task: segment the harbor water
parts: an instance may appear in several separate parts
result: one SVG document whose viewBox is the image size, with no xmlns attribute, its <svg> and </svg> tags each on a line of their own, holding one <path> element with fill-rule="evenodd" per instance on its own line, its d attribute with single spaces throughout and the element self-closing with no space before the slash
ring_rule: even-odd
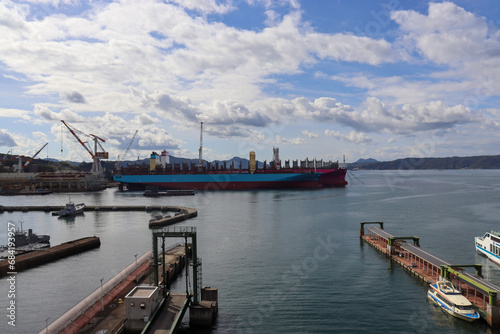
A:
<svg viewBox="0 0 500 334">
<path fill-rule="evenodd" d="M 68 200 L 89 205 L 170 205 L 191 207 L 198 210 L 198 217 L 182 222 L 179 226 L 196 226 L 198 234 L 198 254 L 203 263 L 202 274 L 203 285 L 219 288 L 219 316 L 213 328 L 207 330 L 189 329 L 187 315 L 180 332 L 187 333 L 496 333 L 483 322 L 467 323 L 446 315 L 426 299 L 427 286 L 359 239 L 360 221 L 383 221 L 385 229 L 395 235 L 420 237 L 421 247 L 453 263 L 482 263 L 485 278 L 500 285 L 500 268 L 474 252 L 474 237 L 491 230 L 500 230 L 500 170 L 462 170 L 422 171 L 408 170 L 404 171 L 356 171 L 348 173 L 349 186 L 342 188 L 302 191 L 295 190 L 218 192 L 198 193 L 194 196 L 147 198 L 140 192 L 122 192 L 115 188 L 93 193 L 65 193 L 40 196 L 4 196 L 0 198 L 0 205 L 64 205 Z M 8 221 L 26 230 L 30 228 L 36 233 L 50 235 L 52 245 L 88 236 L 100 236 L 101 248 L 83 253 L 15 274 L 14 283 L 3 277 L 0 283 L 0 333 L 37 333 L 100 286 L 101 278 L 105 282 L 144 253 L 152 249 L 152 240 L 148 222 L 155 212 L 113 212 L 86 212 L 82 215 L 63 219 L 44 212 L 5 212 L 0 215 L 0 244 L 7 243 Z M 11 325 L 9 306 L 15 301 L 15 327 Z M 173 287 L 180 292 L 185 290 L 184 280 L 180 279 Z M 183 240 L 171 239 L 172 244 Z"/>
</svg>

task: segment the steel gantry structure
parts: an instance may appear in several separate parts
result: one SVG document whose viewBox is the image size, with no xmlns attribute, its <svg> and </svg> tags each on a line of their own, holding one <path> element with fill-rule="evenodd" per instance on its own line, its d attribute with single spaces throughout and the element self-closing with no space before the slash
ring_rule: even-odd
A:
<svg viewBox="0 0 500 334">
<path fill-rule="evenodd" d="M 153 258 L 154 282 L 155 286 L 159 286 L 159 276 L 158 269 L 160 265 L 162 265 L 163 271 L 163 281 L 166 277 L 165 266 L 165 238 L 184 238 L 185 242 L 186 266 L 186 294 L 189 299 L 188 282 L 189 263 L 193 268 L 193 300 L 190 302 L 194 305 L 199 304 L 199 294 L 201 286 L 200 277 L 201 262 L 199 260 L 197 256 L 197 244 L 196 227 L 191 227 L 183 226 L 181 227 L 166 227 L 162 229 L 154 230 L 152 234 L 153 242 Z M 158 252 L 158 239 L 162 238 L 162 262 L 160 263 Z M 188 260 L 188 252 L 189 252 L 187 239 L 191 237 L 191 243 L 192 247 L 191 252 L 191 264 Z M 164 288 L 163 293 L 165 297 L 167 285 L 165 281 L 163 283 Z"/>
</svg>

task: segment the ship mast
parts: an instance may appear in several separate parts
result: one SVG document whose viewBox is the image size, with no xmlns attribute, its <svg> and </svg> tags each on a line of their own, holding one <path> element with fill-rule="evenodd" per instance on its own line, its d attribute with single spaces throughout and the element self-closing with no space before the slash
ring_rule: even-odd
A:
<svg viewBox="0 0 500 334">
<path fill-rule="evenodd" d="M 200 135 L 200 141 L 199 156 L 199 160 L 198 169 L 201 170 L 203 165 L 202 158 L 202 149 L 203 131 L 203 122 L 201 122 Z"/>
</svg>

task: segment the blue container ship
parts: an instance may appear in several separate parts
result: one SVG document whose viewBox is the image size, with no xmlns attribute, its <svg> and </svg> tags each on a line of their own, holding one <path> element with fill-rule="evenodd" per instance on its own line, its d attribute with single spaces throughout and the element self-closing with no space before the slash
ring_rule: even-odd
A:
<svg viewBox="0 0 500 334">
<path fill-rule="evenodd" d="M 248 168 L 236 168 L 232 164 L 229 168 L 224 165 L 219 167 L 217 163 L 208 165 L 190 163 L 186 164 L 168 164 L 168 153 L 164 150 L 160 158 L 154 151 L 150 159 L 150 166 L 134 166 L 121 168 L 115 172 L 114 181 L 119 182 L 122 189 L 126 188 L 130 190 L 141 190 L 151 187 L 166 190 L 228 190 L 279 189 L 309 189 L 331 187 L 343 187 L 347 185 L 345 178 L 347 168 L 340 168 L 338 162 L 325 164 L 314 161 L 301 161 L 300 167 L 298 161 L 294 161 L 292 167 L 287 160 L 283 168 L 278 159 L 273 159 L 269 168 L 266 163 L 260 168 L 256 162 L 254 153 L 250 151 L 250 160 Z"/>
</svg>

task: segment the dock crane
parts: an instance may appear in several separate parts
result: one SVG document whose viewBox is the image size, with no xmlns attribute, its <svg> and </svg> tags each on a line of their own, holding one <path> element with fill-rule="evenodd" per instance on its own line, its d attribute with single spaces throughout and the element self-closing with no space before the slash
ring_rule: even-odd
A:
<svg viewBox="0 0 500 334">
<path fill-rule="evenodd" d="M 138 130 L 136 130 L 132 138 L 126 148 L 124 152 L 121 156 L 121 160 L 119 154 L 118 157 L 115 167 L 116 169 L 120 169 L 120 162 L 124 160 L 129 151 L 132 144 L 133 143 L 138 132 Z"/>
<path fill-rule="evenodd" d="M 7 157 L 11 152 L 11 150 L 9 150 L 0 161 L 0 166 L 4 164 L 3 163 Z"/>
<path fill-rule="evenodd" d="M 68 125 L 64 120 L 60 120 L 68 129 L 78 141 L 87 151 L 91 156 L 93 160 L 93 164 L 91 170 L 92 173 L 102 173 L 103 169 L 100 163 L 100 159 L 109 159 L 109 153 L 105 151 L 99 141 L 105 142 L 105 140 L 95 135 L 91 134 L 86 134 L 80 131 L 74 127 Z M 94 142 L 94 153 L 86 144 L 86 143 L 81 140 L 76 133 L 77 132 L 84 135 L 91 137 Z M 98 146 L 102 150 L 98 152 Z"/>
<path fill-rule="evenodd" d="M 28 166 L 37 155 L 49 144 L 47 143 L 35 153 L 21 168 L 21 170 Z"/>
</svg>

